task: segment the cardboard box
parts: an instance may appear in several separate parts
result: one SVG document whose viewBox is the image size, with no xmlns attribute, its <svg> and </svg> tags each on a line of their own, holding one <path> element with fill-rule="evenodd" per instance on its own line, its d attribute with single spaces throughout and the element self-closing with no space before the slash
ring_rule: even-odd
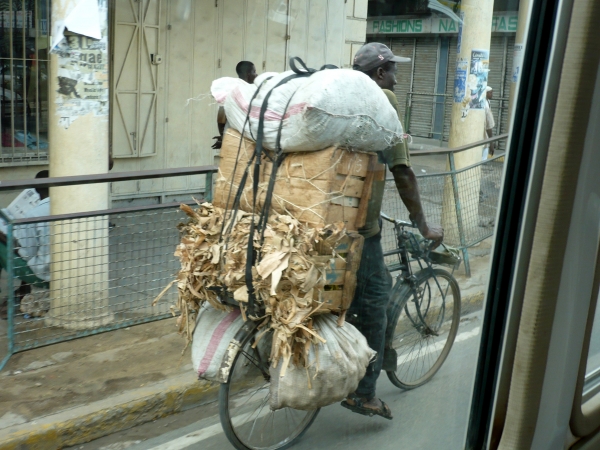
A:
<svg viewBox="0 0 600 450">
<path fill-rule="evenodd" d="M 280 214 L 288 214 L 312 227 L 331 223 L 344 222 L 348 231 L 355 231 L 364 226 L 373 180 L 385 178 L 385 167 L 377 162 L 377 156 L 372 153 L 357 152 L 337 147 L 331 147 L 324 150 L 309 152 L 287 153 L 277 173 L 271 204 L 271 210 Z M 241 137 L 237 131 L 230 129 L 225 133 L 221 150 L 221 160 L 217 177 L 213 201 L 216 207 L 231 208 L 244 172 L 254 152 L 255 147 L 252 141 Z M 272 173 L 273 163 L 267 156 L 263 156 L 260 167 L 259 186 L 256 207 L 263 208 L 269 181 Z M 239 207 L 246 211 L 252 211 L 253 197 L 252 188 L 253 184 L 254 164 L 251 165 Z"/>
</svg>

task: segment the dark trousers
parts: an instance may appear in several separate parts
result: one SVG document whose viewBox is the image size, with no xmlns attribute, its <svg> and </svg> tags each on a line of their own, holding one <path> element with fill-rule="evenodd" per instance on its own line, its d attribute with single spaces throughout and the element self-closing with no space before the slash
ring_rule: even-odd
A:
<svg viewBox="0 0 600 450">
<path fill-rule="evenodd" d="M 49 283 L 38 278 L 33 272 L 24 259 L 16 255 L 13 258 L 13 275 L 24 283 L 47 289 L 49 288 Z M 8 255 L 7 247 L 4 242 L 0 242 L 0 272 L 7 269 Z"/>
<path fill-rule="evenodd" d="M 381 233 L 365 240 L 357 279 L 357 286 L 353 301 L 347 315 L 348 321 L 354 325 L 365 337 L 370 347 L 377 352 L 377 357 L 368 367 L 365 375 L 355 392 L 361 397 L 374 398 L 376 390 L 376 383 L 382 368 L 387 320 L 386 312 L 392 285 L 392 278 L 384 262 L 381 240 Z"/>
</svg>

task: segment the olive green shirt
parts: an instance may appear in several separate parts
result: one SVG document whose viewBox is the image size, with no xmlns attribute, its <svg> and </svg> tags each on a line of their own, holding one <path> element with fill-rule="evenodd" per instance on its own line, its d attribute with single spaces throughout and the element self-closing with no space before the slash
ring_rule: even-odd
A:
<svg viewBox="0 0 600 450">
<path fill-rule="evenodd" d="M 358 230 L 360 234 L 367 238 L 371 237 L 380 232 L 379 219 L 382 205 L 385 187 L 385 174 L 381 177 L 375 177 L 372 188 L 367 211 L 365 226 Z M 405 138 L 404 140 L 384 150 L 377 152 L 380 163 L 387 165 L 390 169 L 398 165 L 404 165 L 410 167 L 410 157 L 407 143 Z M 400 121 L 400 115 L 399 104 L 395 95 L 392 91 L 384 89 L 382 90 L 396 111 Z"/>
</svg>

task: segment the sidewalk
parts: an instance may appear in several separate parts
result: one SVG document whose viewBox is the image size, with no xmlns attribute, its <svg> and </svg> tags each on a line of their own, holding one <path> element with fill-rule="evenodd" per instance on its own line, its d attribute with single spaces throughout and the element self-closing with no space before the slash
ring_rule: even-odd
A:
<svg viewBox="0 0 600 450">
<path fill-rule="evenodd" d="M 189 349 L 181 356 L 186 341 L 175 332 L 175 318 L 114 331 L 15 354 L 0 375 L 0 449 L 53 449 L 79 444 L 203 404 L 215 401 L 219 385 L 197 380 L 192 370 Z M 471 249 L 472 278 L 467 279 L 462 268 L 455 274 L 460 284 L 463 298 L 463 314 L 469 314 L 481 307 L 488 278 L 490 239 Z"/>
<path fill-rule="evenodd" d="M 214 400 L 218 385 L 198 381 L 193 373 L 188 350 L 182 358 L 185 340 L 175 332 L 175 318 L 110 332 L 15 354 L 0 375 L 2 390 L 0 394 L 0 449 L 54 449 L 85 442 Z"/>
</svg>

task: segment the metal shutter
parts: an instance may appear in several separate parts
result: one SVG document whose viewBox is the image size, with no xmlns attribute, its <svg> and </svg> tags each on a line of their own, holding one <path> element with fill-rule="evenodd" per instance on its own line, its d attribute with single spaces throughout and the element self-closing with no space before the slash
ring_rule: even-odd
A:
<svg viewBox="0 0 600 450">
<path fill-rule="evenodd" d="M 447 76 L 446 92 L 445 93 L 450 96 L 445 99 L 444 117 L 443 140 L 448 142 L 450 134 L 451 117 L 454 99 L 454 83 L 456 67 L 457 52 L 457 36 L 451 36 L 449 44 L 449 53 L 450 51 Z"/>
<path fill-rule="evenodd" d="M 513 61 L 515 38 L 514 34 L 511 36 L 507 36 L 507 46 L 506 53 L 507 51 L 506 67 L 504 77 L 504 82 L 502 96 L 503 100 L 500 112 L 501 116 L 499 122 L 499 129 L 497 128 L 498 134 L 503 134 L 508 132 L 509 125 L 508 121 L 509 111 L 508 109 L 511 85 L 512 81 Z M 504 150 L 506 145 L 506 141 L 500 142 L 500 149 Z"/>
<path fill-rule="evenodd" d="M 413 136 L 429 138 L 432 136 L 433 116 L 435 93 L 438 56 L 439 39 L 436 35 L 435 37 L 420 37 L 416 39 L 414 73 L 413 92 L 428 95 L 413 95 L 412 102 L 410 124 L 406 124 L 406 127 Z"/>
<path fill-rule="evenodd" d="M 410 63 L 398 63 L 397 65 L 396 77 L 397 83 L 394 89 L 394 91 L 399 103 L 401 111 L 401 120 L 405 128 L 409 124 L 405 124 L 405 109 L 407 97 L 407 93 L 411 90 L 415 48 L 415 38 L 396 38 L 391 40 L 391 49 L 395 55 L 412 58 Z"/>
<path fill-rule="evenodd" d="M 510 92 L 510 83 L 512 72 L 512 65 L 514 41 L 514 36 L 497 35 L 492 36 L 490 54 L 490 71 L 488 77 L 488 84 L 494 88 L 494 98 L 490 103 L 496 126 L 494 132 L 495 135 L 505 133 L 508 127 L 508 103 Z M 504 150 L 505 146 L 505 142 L 500 142 L 499 149 Z"/>
</svg>

